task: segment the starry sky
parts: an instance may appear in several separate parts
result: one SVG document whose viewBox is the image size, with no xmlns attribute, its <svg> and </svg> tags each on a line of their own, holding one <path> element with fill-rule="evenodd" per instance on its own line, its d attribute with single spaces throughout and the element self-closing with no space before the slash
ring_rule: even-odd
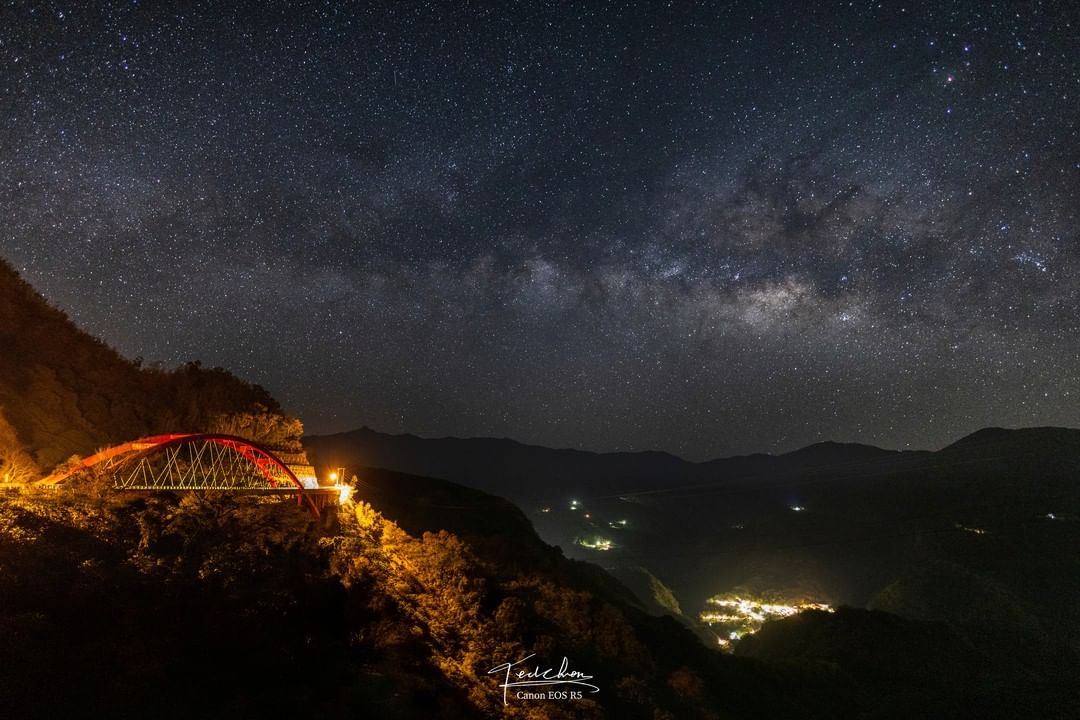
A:
<svg viewBox="0 0 1080 720">
<path fill-rule="evenodd" d="M 1080 11 L 1072 2 L 671 2 L 374 3 L 6 2 L 0 3 L 0 254 L 80 325 L 126 354 L 170 367 L 195 358 L 266 386 L 316 434 L 360 427 L 425 435 L 506 436 L 532 443 L 599 450 L 663 449 L 696 459 L 751 452 L 781 452 L 825 439 L 933 449 L 986 425 L 1080 424 Z"/>
</svg>

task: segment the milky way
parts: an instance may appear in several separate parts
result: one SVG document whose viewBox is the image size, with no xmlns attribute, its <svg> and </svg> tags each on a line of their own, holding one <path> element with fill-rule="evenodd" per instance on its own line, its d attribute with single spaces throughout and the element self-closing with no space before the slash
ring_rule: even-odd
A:
<svg viewBox="0 0 1080 720">
<path fill-rule="evenodd" d="M 8 3 L 0 11 L 0 252 L 52 302 L 124 354 L 170 365 L 197 358 L 266 386 L 315 433 L 369 426 L 428 435 L 492 435 L 594 450 L 661 448 L 694 458 L 793 448 L 823 439 L 933 448 L 986 425 L 1080 424 L 1080 18 L 1073 3 L 764 3 L 706 4 L 527 3 L 512 8 L 480 3 L 350 5 L 346 3 Z"/>
</svg>

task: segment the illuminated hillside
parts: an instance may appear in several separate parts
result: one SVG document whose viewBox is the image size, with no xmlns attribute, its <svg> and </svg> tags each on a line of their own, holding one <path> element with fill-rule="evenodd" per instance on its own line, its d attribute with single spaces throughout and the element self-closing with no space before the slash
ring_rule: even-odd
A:
<svg viewBox="0 0 1080 720">
<path fill-rule="evenodd" d="M 261 387 L 244 382 L 222 368 L 208 369 L 193 361 L 173 370 L 146 366 L 125 359 L 109 347 L 76 327 L 63 313 L 47 303 L 0 258 L 0 482 L 20 482 L 38 476 L 74 455 L 88 455 L 103 447 L 149 435 L 174 432 L 212 431 L 236 434 L 300 453 L 301 422 L 285 415 L 273 397 Z"/>
</svg>

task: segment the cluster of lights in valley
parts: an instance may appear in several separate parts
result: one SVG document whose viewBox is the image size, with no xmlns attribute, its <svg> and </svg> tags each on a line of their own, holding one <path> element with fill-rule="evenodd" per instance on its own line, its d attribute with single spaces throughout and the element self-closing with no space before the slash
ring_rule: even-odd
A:
<svg viewBox="0 0 1080 720">
<path fill-rule="evenodd" d="M 787 603 L 744 597 L 732 594 L 719 594 L 706 599 L 706 609 L 698 613 L 698 619 L 710 629 L 722 649 L 731 650 L 739 639 L 759 631 L 767 621 L 788 618 L 806 611 L 835 612 L 828 603 L 804 600 Z M 575 544 L 588 550 L 599 552 L 609 552 L 621 546 L 608 537 L 597 534 L 586 534 L 575 538 Z M 567 506 L 570 513 L 580 515 L 592 527 L 605 524 L 578 499 L 570 499 Z M 607 527 L 619 531 L 626 530 L 631 526 L 626 518 L 606 521 Z M 805 506 L 793 505 L 788 508 L 791 512 L 800 513 L 806 510 Z M 980 529 L 963 527 L 962 529 L 982 534 L 986 531 Z M 541 513 L 552 513 L 552 506 L 540 508 Z M 743 529 L 741 524 L 734 528 Z"/>
</svg>

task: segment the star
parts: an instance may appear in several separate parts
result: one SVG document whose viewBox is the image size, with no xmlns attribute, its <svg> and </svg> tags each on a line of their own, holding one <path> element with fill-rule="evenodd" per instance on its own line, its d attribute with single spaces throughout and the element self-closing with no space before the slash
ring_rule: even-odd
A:
<svg viewBox="0 0 1080 720">
<path fill-rule="evenodd" d="M 12 5 L 0 26 L 5 112 L 0 139 L 0 255 L 84 328 L 124 354 L 172 367 L 193 359 L 234 370 L 268 389 L 314 433 L 369 427 L 434 435 L 493 435 L 560 447 L 667 450 L 695 458 L 797 448 L 824 437 L 899 447 L 939 447 L 981 426 L 1027 423 L 1076 425 L 1080 346 L 1073 313 L 1080 291 L 1064 280 L 1080 274 L 1076 196 L 1080 65 L 1065 10 L 1048 6 L 1036 17 L 964 0 L 945 17 L 929 2 L 834 21 L 811 7 L 774 2 L 667 9 L 547 5 L 530 1 L 484 11 L 468 6 L 305 6 L 271 0 L 188 11 L 162 6 L 76 4 L 46 11 Z M 993 360 L 1004 356 L 1027 380 L 1009 384 Z"/>
</svg>

